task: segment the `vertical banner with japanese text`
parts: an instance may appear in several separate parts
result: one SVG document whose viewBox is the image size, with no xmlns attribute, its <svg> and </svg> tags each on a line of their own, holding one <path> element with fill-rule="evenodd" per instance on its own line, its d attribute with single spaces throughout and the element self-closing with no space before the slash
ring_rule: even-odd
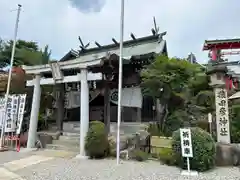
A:
<svg viewBox="0 0 240 180">
<path fill-rule="evenodd" d="M 0 127 L 2 127 L 2 124 L 4 120 L 5 122 L 5 117 L 4 108 L 5 102 L 4 104 L 5 100 L 4 98 L 0 98 Z"/>
<path fill-rule="evenodd" d="M 193 157 L 192 142 L 191 136 L 191 132 L 190 128 L 181 128 L 180 130 L 181 146 L 182 153 L 182 157 L 184 157 L 188 158 Z"/>
<path fill-rule="evenodd" d="M 18 114 L 17 123 L 16 134 L 20 134 L 22 126 L 22 124 L 24 116 L 25 107 L 26 99 L 26 94 L 22 94 L 20 95 L 19 96 L 19 103 Z"/>
<path fill-rule="evenodd" d="M 12 117 L 13 117 L 12 113 L 13 105 L 13 96 L 9 96 L 7 102 L 7 107 L 6 111 L 7 110 L 6 114 L 6 118 L 5 121 L 6 119 L 5 126 L 5 132 L 12 132 L 16 129 L 12 129 L 14 128 L 13 125 L 13 121 Z"/>
<path fill-rule="evenodd" d="M 229 118 L 229 114 L 228 103 L 227 90 L 224 88 L 215 88 L 215 92 L 216 110 L 216 118 L 217 136 L 217 141 L 219 142 L 226 143 L 230 143 L 230 137 Z"/>
<path fill-rule="evenodd" d="M 8 133 L 17 132 L 15 133 L 20 134 L 22 123 L 24 115 L 25 104 L 26 98 L 26 94 L 22 94 L 18 95 L 19 94 L 13 94 L 8 97 L 6 113 L 5 110 L 5 106 L 4 108 L 5 102 L 4 104 L 5 99 L 4 97 L 0 97 L 0 127 L 2 126 L 2 122 L 5 121 L 5 132 Z"/>
<path fill-rule="evenodd" d="M 11 117 L 11 127 L 10 131 L 13 132 L 15 132 L 17 119 L 18 107 L 19 103 L 18 105 L 19 101 L 19 96 L 17 95 L 12 95 L 12 102 Z"/>
</svg>

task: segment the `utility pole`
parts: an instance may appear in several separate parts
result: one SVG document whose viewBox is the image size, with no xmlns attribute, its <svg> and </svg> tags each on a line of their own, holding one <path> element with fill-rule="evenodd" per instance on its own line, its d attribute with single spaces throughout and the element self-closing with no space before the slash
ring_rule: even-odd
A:
<svg viewBox="0 0 240 180">
<path fill-rule="evenodd" d="M 6 119 L 7 113 L 7 103 L 9 95 L 10 88 L 12 75 L 12 70 L 14 59 L 15 54 L 15 50 L 17 38 L 18 29 L 19 19 L 22 5 L 18 4 L 17 15 L 15 26 L 14 33 L 14 38 L 13 43 L 11 56 L 10 63 L 8 79 L 7 87 L 5 96 L 4 109 L 4 115 L 2 121 L 1 134 L 0 149 L 2 149 L 4 148 L 4 144 L 5 138 L 4 139 L 5 127 L 5 122 L 7 118 Z"/>
<path fill-rule="evenodd" d="M 121 7 L 120 24 L 120 44 L 119 61 L 119 71 L 118 88 L 118 105 L 117 122 L 117 164 L 121 163 L 120 162 L 120 133 L 121 117 L 121 113 L 122 107 L 121 103 L 122 95 L 122 79 L 123 59 L 123 45 L 124 27 L 124 0 L 121 0 Z"/>
</svg>

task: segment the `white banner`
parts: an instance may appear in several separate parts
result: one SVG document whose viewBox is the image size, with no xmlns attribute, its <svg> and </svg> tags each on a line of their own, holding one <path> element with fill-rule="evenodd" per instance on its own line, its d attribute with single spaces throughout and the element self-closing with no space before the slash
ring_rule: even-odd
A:
<svg viewBox="0 0 240 180">
<path fill-rule="evenodd" d="M 141 88 L 139 87 L 133 87 L 129 88 L 123 88 L 122 91 L 122 106 L 127 107 L 134 107 L 141 108 L 142 106 L 143 97 L 142 95 Z M 65 93 L 65 97 L 64 104 L 66 109 L 70 109 L 80 107 L 80 91 L 70 91 Z M 118 102 L 118 91 L 117 89 L 113 89 L 110 93 L 110 101 L 115 104 L 119 103 Z M 90 102 L 96 98 L 100 93 L 100 91 L 96 90 L 89 92 L 89 102 Z M 53 107 L 56 108 L 56 102 L 53 102 Z M 59 95 L 57 92 L 56 95 L 55 99 L 57 99 Z"/>
<path fill-rule="evenodd" d="M 13 105 L 13 95 L 12 95 L 8 97 L 7 106 L 6 122 L 5 123 L 5 132 L 13 132 L 15 131 L 14 122 Z"/>
<path fill-rule="evenodd" d="M 10 132 L 15 132 L 18 134 L 20 133 L 21 129 L 22 122 L 23 120 L 25 104 L 26 94 L 19 95 L 15 95 L 16 94 L 8 96 L 7 109 L 6 114 L 5 112 L 4 105 L 5 97 L 1 97 L 0 100 L 0 126 L 2 126 L 3 119 L 5 122 L 5 132 L 9 133 Z M 19 115 L 19 112 L 23 112 L 21 113 Z"/>
<path fill-rule="evenodd" d="M 5 104 L 4 103 L 5 99 L 0 97 L 0 127 L 2 127 L 3 118 L 4 119 L 5 119 L 4 106 Z"/>
<path fill-rule="evenodd" d="M 80 98 L 81 94 L 80 93 L 82 92 L 78 91 L 70 91 L 65 93 L 64 107 L 67 109 L 77 108 L 80 107 Z M 89 102 L 90 102 L 96 98 L 100 93 L 100 91 L 96 90 L 92 91 L 90 91 L 89 94 Z M 56 102 L 57 101 L 53 102 L 53 107 L 56 108 Z M 55 99 L 57 99 L 59 96 L 60 95 L 56 95 Z"/>
<path fill-rule="evenodd" d="M 123 88 L 122 91 L 122 106 L 127 107 L 133 107 L 142 108 L 142 103 L 143 99 L 142 95 L 141 88 L 137 87 L 133 87 L 129 88 Z M 118 104 L 118 91 L 117 89 L 113 89 L 110 94 L 110 101 L 115 104 Z"/>
<path fill-rule="evenodd" d="M 26 94 L 23 94 L 19 95 L 19 107 L 18 105 L 19 109 L 18 107 L 17 121 L 16 126 L 17 124 L 16 130 L 16 134 L 20 134 L 22 126 L 22 124 L 24 116 L 25 108 L 26 98 Z"/>
</svg>

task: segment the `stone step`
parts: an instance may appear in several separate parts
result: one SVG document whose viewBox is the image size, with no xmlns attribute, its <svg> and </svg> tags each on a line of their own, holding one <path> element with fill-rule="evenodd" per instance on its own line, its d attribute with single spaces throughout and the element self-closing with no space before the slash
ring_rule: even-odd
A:
<svg viewBox="0 0 240 180">
<path fill-rule="evenodd" d="M 76 137 L 80 137 L 79 131 L 78 133 L 76 132 L 67 132 L 65 131 L 61 134 L 63 134 L 63 136 Z"/>
<path fill-rule="evenodd" d="M 72 140 L 54 140 L 53 139 L 52 144 L 59 145 L 70 146 L 74 146 L 79 147 L 80 141 Z"/>
<path fill-rule="evenodd" d="M 59 136 L 59 140 L 66 141 L 78 141 L 79 143 L 80 139 L 80 136 L 79 135 L 77 136 L 67 136 L 61 135 L 63 136 Z"/>
<path fill-rule="evenodd" d="M 120 127 L 120 131 L 124 133 L 125 134 L 135 134 L 135 133 L 140 131 L 146 129 L 146 124 L 142 123 L 122 123 Z M 111 126 L 111 132 L 117 132 L 117 124 L 112 123 Z"/>
<path fill-rule="evenodd" d="M 70 146 L 55 144 L 47 144 L 46 147 L 46 149 L 55 150 L 61 150 L 73 152 L 79 152 L 79 145 L 78 147 L 76 146 Z"/>
<path fill-rule="evenodd" d="M 79 132 L 80 131 L 80 127 L 76 127 L 72 128 L 63 128 L 63 131 L 69 132 L 74 131 Z"/>
<path fill-rule="evenodd" d="M 80 122 L 78 121 L 74 122 L 64 122 L 63 125 L 63 131 L 78 131 L 79 133 L 80 129 Z"/>
</svg>

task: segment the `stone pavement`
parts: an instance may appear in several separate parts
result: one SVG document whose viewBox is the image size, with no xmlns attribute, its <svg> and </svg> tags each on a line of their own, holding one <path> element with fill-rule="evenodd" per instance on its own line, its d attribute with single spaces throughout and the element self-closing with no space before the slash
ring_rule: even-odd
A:
<svg viewBox="0 0 240 180">
<path fill-rule="evenodd" d="M 4 152 L 4 154 L 0 153 L 0 180 L 184 180 L 189 178 L 180 175 L 180 171 L 178 168 L 162 165 L 156 161 L 139 162 L 131 161 L 122 161 L 120 165 L 116 165 L 116 160 L 111 159 L 97 160 L 86 160 L 73 158 L 76 154 L 64 151 L 48 151 L 40 151 L 25 153 Z M 240 173 L 239 168 L 227 167 L 229 168 L 216 168 L 216 169 L 206 173 L 200 173 L 198 177 L 191 177 L 190 180 L 240 180 Z"/>
<path fill-rule="evenodd" d="M 7 152 L 0 152 L 0 180 L 25 180 L 25 178 L 23 178 L 16 172 L 18 171 L 25 168 L 29 168 L 34 165 L 48 161 L 52 160 L 55 158 L 67 158 L 65 159 L 71 158 L 76 156 L 76 153 L 69 152 L 63 151 L 59 151 L 45 150 L 43 151 L 35 151 L 20 153 L 22 152 L 5 151 Z"/>
</svg>

